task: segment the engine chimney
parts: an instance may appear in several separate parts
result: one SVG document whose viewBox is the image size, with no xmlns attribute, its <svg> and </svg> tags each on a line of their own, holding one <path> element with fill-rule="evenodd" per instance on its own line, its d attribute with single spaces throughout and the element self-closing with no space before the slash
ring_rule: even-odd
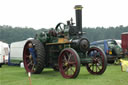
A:
<svg viewBox="0 0 128 85">
<path fill-rule="evenodd" d="M 82 35 L 82 8 L 84 8 L 80 5 L 77 5 L 73 8 L 75 8 L 76 14 L 76 25 L 78 32 L 79 35 Z"/>
</svg>

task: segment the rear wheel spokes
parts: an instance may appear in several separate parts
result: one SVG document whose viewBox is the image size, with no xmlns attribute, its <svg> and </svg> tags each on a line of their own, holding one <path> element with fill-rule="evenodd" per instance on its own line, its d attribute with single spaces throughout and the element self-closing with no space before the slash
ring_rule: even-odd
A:
<svg viewBox="0 0 128 85">
<path fill-rule="evenodd" d="M 72 61 L 67 63 L 70 65 L 75 65 L 77 63 L 74 61 Z"/>
<path fill-rule="evenodd" d="M 96 67 L 97 66 L 93 63 L 90 63 L 89 66 L 90 70 L 95 71 Z"/>
<path fill-rule="evenodd" d="M 26 65 L 30 66 L 28 65 L 33 65 L 32 61 L 31 61 Z"/>
<path fill-rule="evenodd" d="M 73 67 L 68 67 L 65 69 L 65 73 L 68 75 L 73 75 L 76 69 L 76 68 L 72 66 Z"/>
<path fill-rule="evenodd" d="M 92 71 L 93 71 L 95 66 L 93 65 L 95 64 L 90 65 L 92 66 Z M 91 68 L 91 67 L 90 66 L 90 68 Z"/>
<path fill-rule="evenodd" d="M 75 71 L 71 66 L 70 70 L 74 73 Z"/>
<path fill-rule="evenodd" d="M 64 62 L 68 62 L 68 61 L 65 55 L 64 57 Z"/>
<path fill-rule="evenodd" d="M 100 66 L 96 64 L 96 70 L 97 68 L 96 72 L 100 71 L 101 70 L 101 66 Z"/>
<path fill-rule="evenodd" d="M 70 70 L 72 74 L 75 73 L 76 67 L 72 66 L 71 68 L 70 66 Z"/>
<path fill-rule="evenodd" d="M 27 68 L 31 71 L 34 69 L 34 64 L 32 56 L 29 51 L 29 48 L 32 48 L 33 47 L 31 42 L 27 43 L 26 47 L 25 51 L 26 49 L 25 54 L 26 67 Z M 30 46 L 31 43 L 31 47 Z"/>
<path fill-rule="evenodd" d="M 67 72 L 69 68 L 70 67 L 65 67 L 64 70 L 64 72 Z"/>
<path fill-rule="evenodd" d="M 32 70 L 33 65 L 34 65 L 33 61 L 29 59 L 28 61 L 30 62 L 27 62 L 27 65 L 30 70 Z"/>
<path fill-rule="evenodd" d="M 63 61 L 64 70 L 65 72 L 69 73 L 70 71 L 74 72 L 73 68 L 71 68 L 77 66 L 75 65 L 76 63 L 73 58 L 73 55 L 70 53 L 66 52 L 64 56 L 64 63 Z M 68 71 L 69 72 L 67 72 L 67 71 Z"/>
<path fill-rule="evenodd" d="M 97 73 L 102 69 L 102 65 L 98 63 L 98 60 L 96 64 L 95 62 L 93 65 L 93 67 L 92 71 Z"/>
<path fill-rule="evenodd" d="M 87 64 L 87 68 L 90 73 L 95 74 L 102 74 L 102 72 L 104 69 L 104 54 L 99 50 L 98 50 L 94 49 L 96 50 L 92 50 L 89 52 L 89 56 L 92 58 L 92 62 Z"/>
<path fill-rule="evenodd" d="M 80 63 L 78 54 L 76 54 L 76 53 L 73 49 L 69 48 L 66 48 L 66 49 L 62 51 L 60 56 L 59 57 L 59 63 L 60 71 L 63 77 L 66 78 L 74 78 L 78 75 L 80 68 Z"/>
<path fill-rule="evenodd" d="M 36 70 L 35 65 L 36 64 L 33 64 L 32 69 L 34 72 Z"/>
</svg>

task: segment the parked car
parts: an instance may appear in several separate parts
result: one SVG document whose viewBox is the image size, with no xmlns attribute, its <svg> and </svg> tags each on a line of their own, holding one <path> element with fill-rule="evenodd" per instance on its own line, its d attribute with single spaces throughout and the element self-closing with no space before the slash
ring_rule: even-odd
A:
<svg viewBox="0 0 128 85">
<path fill-rule="evenodd" d="M 117 60 L 123 57 L 123 52 L 121 46 L 121 40 L 109 39 L 105 39 L 107 40 L 101 40 L 92 42 L 90 45 L 93 46 L 98 46 L 103 49 L 106 55 L 107 55 L 108 63 L 114 63 L 115 61 L 116 60 Z M 119 43 L 120 43 L 120 44 L 119 45 Z"/>
</svg>

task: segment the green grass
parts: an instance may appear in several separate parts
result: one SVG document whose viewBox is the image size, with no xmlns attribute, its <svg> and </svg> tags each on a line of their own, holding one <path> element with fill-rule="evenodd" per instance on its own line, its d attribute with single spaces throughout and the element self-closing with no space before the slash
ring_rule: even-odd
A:
<svg viewBox="0 0 128 85">
<path fill-rule="evenodd" d="M 31 81 L 32 79 L 32 85 L 128 85 L 128 72 L 121 72 L 121 69 L 119 65 L 109 65 L 107 68 L 107 69 L 103 75 L 92 75 L 88 73 L 85 67 L 81 67 L 81 70 L 77 78 L 75 79 L 67 79 L 63 78 L 59 72 L 56 72 L 51 69 L 44 69 L 44 71 L 40 74 L 34 75 L 36 74 L 32 74 Z M 27 74 L 24 69 L 25 68 L 21 68 L 16 66 L 11 66 L 3 65 L 2 69 L 1 67 L 0 70 L 0 85 L 29 85 L 29 82 Z"/>
</svg>

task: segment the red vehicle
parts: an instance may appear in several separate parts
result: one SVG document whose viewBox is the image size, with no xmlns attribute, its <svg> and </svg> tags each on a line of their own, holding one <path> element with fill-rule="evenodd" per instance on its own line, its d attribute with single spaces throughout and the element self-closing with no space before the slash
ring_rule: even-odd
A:
<svg viewBox="0 0 128 85">
<path fill-rule="evenodd" d="M 122 47 L 124 53 L 126 53 L 124 54 L 128 56 L 128 32 L 125 32 L 121 34 L 122 44 L 121 43 Z"/>
</svg>

